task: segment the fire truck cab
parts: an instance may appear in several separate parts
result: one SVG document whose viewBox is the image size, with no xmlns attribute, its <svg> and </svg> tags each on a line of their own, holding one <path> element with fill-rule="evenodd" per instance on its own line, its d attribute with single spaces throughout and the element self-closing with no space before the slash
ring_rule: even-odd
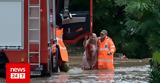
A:
<svg viewBox="0 0 160 83">
<path fill-rule="evenodd" d="M 8 63 L 29 63 L 31 68 L 31 75 L 51 74 L 53 69 L 53 60 L 50 59 L 52 59 L 51 48 L 54 43 L 55 38 L 56 16 L 58 14 L 61 16 L 62 20 L 62 24 L 64 27 L 64 39 L 66 43 L 74 44 L 84 37 L 84 35 L 90 33 L 92 30 L 92 0 L 89 1 L 88 5 L 90 4 L 89 10 L 87 11 L 70 11 L 69 0 L 0 0 L 0 12 L 1 10 L 0 17 L 0 68 L 1 66 L 0 71 L 4 72 L 5 70 L 5 64 Z M 68 19 L 67 21 L 64 19 Z"/>
</svg>

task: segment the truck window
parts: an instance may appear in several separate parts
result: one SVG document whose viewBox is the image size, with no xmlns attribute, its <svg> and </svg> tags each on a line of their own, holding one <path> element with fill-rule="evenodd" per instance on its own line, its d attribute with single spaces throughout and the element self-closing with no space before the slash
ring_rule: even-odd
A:
<svg viewBox="0 0 160 83">
<path fill-rule="evenodd" d="M 23 48 L 23 21 L 24 20 L 23 17 L 24 17 L 23 14 L 23 9 L 24 7 L 23 0 L 0 0 L 0 49 L 8 47 L 6 48 L 12 48 L 12 49 L 16 48 L 16 49 L 20 47 L 21 48 Z"/>
</svg>

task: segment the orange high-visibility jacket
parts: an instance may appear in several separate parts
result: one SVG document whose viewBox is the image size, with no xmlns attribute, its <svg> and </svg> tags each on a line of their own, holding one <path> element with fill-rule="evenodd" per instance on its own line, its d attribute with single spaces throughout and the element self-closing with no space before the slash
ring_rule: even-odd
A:
<svg viewBox="0 0 160 83">
<path fill-rule="evenodd" d="M 115 46 L 111 38 L 110 38 L 106 36 L 105 40 L 101 42 L 100 38 L 98 41 L 98 57 L 97 68 L 100 69 L 105 69 L 114 70 L 113 60 L 113 56 L 116 50 Z M 113 54 L 109 55 L 109 53 L 110 52 Z"/>
<path fill-rule="evenodd" d="M 65 45 L 63 41 L 63 28 L 56 28 L 56 37 L 59 48 L 61 57 L 62 59 L 62 61 L 68 62 L 68 52 Z"/>
</svg>

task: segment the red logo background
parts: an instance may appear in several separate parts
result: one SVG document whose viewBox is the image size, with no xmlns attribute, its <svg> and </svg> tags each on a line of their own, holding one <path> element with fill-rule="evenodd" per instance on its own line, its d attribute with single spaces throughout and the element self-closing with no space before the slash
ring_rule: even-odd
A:
<svg viewBox="0 0 160 83">
<path fill-rule="evenodd" d="M 30 83 L 30 64 L 26 63 L 8 63 L 6 66 L 6 83 Z M 20 70 L 17 70 L 18 69 Z"/>
</svg>

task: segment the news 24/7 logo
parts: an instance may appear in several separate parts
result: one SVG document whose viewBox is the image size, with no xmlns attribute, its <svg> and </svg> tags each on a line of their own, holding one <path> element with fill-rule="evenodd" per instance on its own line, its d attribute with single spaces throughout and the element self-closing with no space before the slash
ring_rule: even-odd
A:
<svg viewBox="0 0 160 83">
<path fill-rule="evenodd" d="M 8 63 L 6 66 L 6 83 L 30 83 L 30 65 L 27 63 Z"/>
</svg>

